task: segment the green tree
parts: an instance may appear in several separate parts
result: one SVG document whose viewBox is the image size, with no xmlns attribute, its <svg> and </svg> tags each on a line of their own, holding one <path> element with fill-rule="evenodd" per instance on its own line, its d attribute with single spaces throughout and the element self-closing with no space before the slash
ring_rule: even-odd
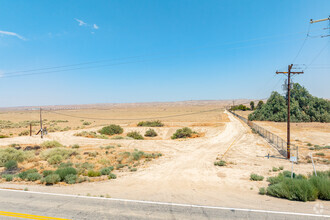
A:
<svg viewBox="0 0 330 220">
<path fill-rule="evenodd" d="M 257 105 L 257 109 L 260 109 L 264 103 L 262 100 L 260 100 Z"/>
<path fill-rule="evenodd" d="M 251 100 L 250 105 L 251 110 L 254 110 L 255 104 L 253 100 L 252 102 Z"/>
</svg>

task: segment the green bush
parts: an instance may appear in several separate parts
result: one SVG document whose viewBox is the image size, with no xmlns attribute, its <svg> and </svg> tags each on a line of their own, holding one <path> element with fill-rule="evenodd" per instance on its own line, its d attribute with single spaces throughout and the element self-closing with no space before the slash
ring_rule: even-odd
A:
<svg viewBox="0 0 330 220">
<path fill-rule="evenodd" d="M 312 176 L 309 180 L 312 185 L 318 190 L 318 198 L 324 200 L 330 200 L 330 179 L 329 177 L 319 176 Z"/>
<path fill-rule="evenodd" d="M 2 177 L 4 179 L 8 182 L 12 181 L 13 179 L 13 175 L 9 174 L 3 174 Z"/>
<path fill-rule="evenodd" d="M 154 129 L 148 129 L 145 133 L 145 135 L 143 136 L 150 137 L 154 137 L 158 135 Z"/>
<path fill-rule="evenodd" d="M 56 141 L 46 141 L 42 143 L 41 146 L 41 147 L 46 148 L 52 148 L 59 147 L 63 147 L 63 145 Z"/>
<path fill-rule="evenodd" d="M 117 164 L 116 167 L 117 170 L 122 168 L 126 166 L 123 164 Z"/>
<path fill-rule="evenodd" d="M 266 189 L 264 187 L 260 187 L 262 188 L 259 188 L 259 194 L 261 195 L 265 195 L 266 193 Z"/>
<path fill-rule="evenodd" d="M 71 147 L 74 149 L 77 149 L 81 147 L 77 144 L 75 144 Z"/>
<path fill-rule="evenodd" d="M 66 176 L 70 174 L 74 174 L 75 175 L 77 174 L 77 170 L 75 168 L 71 167 L 67 167 L 65 168 L 61 168 L 57 169 L 54 173 L 59 175 L 60 179 L 60 181 L 64 181 Z"/>
<path fill-rule="evenodd" d="M 18 174 L 18 177 L 22 179 L 23 180 L 25 180 L 27 178 L 28 174 L 34 173 L 38 173 L 37 169 L 31 169 L 24 171 Z"/>
<path fill-rule="evenodd" d="M 98 131 L 98 132 L 102 134 L 107 135 L 122 134 L 123 132 L 123 128 L 121 126 L 112 124 L 111 125 L 104 127 Z"/>
<path fill-rule="evenodd" d="M 30 134 L 29 130 L 24 130 L 26 131 L 22 131 L 20 134 L 19 132 L 19 136 L 28 136 Z"/>
<path fill-rule="evenodd" d="M 17 166 L 17 161 L 13 160 L 10 160 L 5 163 L 5 167 L 7 170 L 11 170 L 17 168 L 18 164 Z"/>
<path fill-rule="evenodd" d="M 112 170 L 108 167 L 106 168 L 102 168 L 100 171 L 101 175 L 109 175 L 110 173 L 113 169 L 113 168 L 112 166 Z"/>
<path fill-rule="evenodd" d="M 255 181 L 261 181 L 265 178 L 263 176 L 253 173 L 251 174 L 250 175 L 250 180 Z"/>
<path fill-rule="evenodd" d="M 58 183 L 61 179 L 59 175 L 57 174 L 51 174 L 47 176 L 43 179 L 42 183 L 43 182 L 45 182 L 47 184 L 54 184 Z"/>
<path fill-rule="evenodd" d="M 32 173 L 29 173 L 26 178 L 28 181 L 35 181 L 41 179 L 42 175 L 36 172 Z"/>
<path fill-rule="evenodd" d="M 70 156 L 75 154 L 77 152 L 71 149 L 64 148 L 58 147 L 59 148 L 48 149 L 42 152 L 41 154 L 41 158 L 48 161 L 51 164 L 56 164 L 60 163 L 65 159 L 69 158 Z"/>
<path fill-rule="evenodd" d="M 44 170 L 43 173 L 43 177 L 45 177 L 54 173 L 54 171 L 52 170 Z"/>
<path fill-rule="evenodd" d="M 277 172 L 279 169 L 277 167 L 273 167 L 272 170 L 273 172 Z"/>
<path fill-rule="evenodd" d="M 132 132 L 127 133 L 127 137 L 130 137 L 137 140 L 143 140 L 144 138 L 143 137 L 139 132 L 135 131 L 130 131 Z"/>
<path fill-rule="evenodd" d="M 110 179 L 116 179 L 117 177 L 115 174 L 111 173 L 110 173 L 108 177 Z"/>
<path fill-rule="evenodd" d="M 142 151 L 134 150 L 131 155 L 132 159 L 134 160 L 138 160 L 143 156 L 146 154 Z"/>
<path fill-rule="evenodd" d="M 78 176 L 74 174 L 67 174 L 69 175 L 65 176 L 65 182 L 69 184 L 75 184 L 77 182 Z"/>
<path fill-rule="evenodd" d="M 284 178 L 284 180 L 283 181 L 276 184 L 270 185 L 267 189 L 267 194 L 275 197 L 284 198 L 291 200 L 304 201 L 313 201 L 317 199 L 318 195 L 318 191 L 308 180 L 304 179 L 296 179 Z"/>
<path fill-rule="evenodd" d="M 90 177 L 96 177 L 101 176 L 101 172 L 99 171 L 89 170 L 87 174 L 89 178 Z"/>
<path fill-rule="evenodd" d="M 58 167 L 58 168 L 62 168 L 71 167 L 73 166 L 73 163 L 69 162 L 65 163 L 61 163 Z"/>
<path fill-rule="evenodd" d="M 51 156 L 51 157 L 47 159 L 47 162 L 52 165 L 58 164 L 62 162 L 63 161 L 63 157 L 60 155 L 53 155 L 55 156 Z"/>
<path fill-rule="evenodd" d="M 150 127 L 163 127 L 164 125 L 161 121 L 157 120 L 155 121 L 142 121 L 137 124 L 137 126 Z"/>
<path fill-rule="evenodd" d="M 84 123 L 83 121 L 83 125 L 87 126 L 93 124 L 90 122 L 85 121 Z"/>
<path fill-rule="evenodd" d="M 176 131 L 172 136 L 171 138 L 174 139 L 183 138 L 187 138 L 193 136 L 191 135 L 197 132 L 193 132 L 190 128 L 186 127 L 184 127 L 184 128 L 176 130 Z"/>
<path fill-rule="evenodd" d="M 323 153 L 316 153 L 317 156 L 325 156 L 325 154 Z"/>
<path fill-rule="evenodd" d="M 31 156 L 31 153 L 25 152 L 21 150 L 16 150 L 15 148 L 7 147 L 9 148 L 0 149 L 0 167 L 2 167 L 6 164 L 5 163 L 11 160 L 17 161 L 18 162 L 22 162 L 27 159 Z"/>
<path fill-rule="evenodd" d="M 226 166 L 226 161 L 222 160 L 214 162 L 214 165 L 217 166 Z"/>
</svg>

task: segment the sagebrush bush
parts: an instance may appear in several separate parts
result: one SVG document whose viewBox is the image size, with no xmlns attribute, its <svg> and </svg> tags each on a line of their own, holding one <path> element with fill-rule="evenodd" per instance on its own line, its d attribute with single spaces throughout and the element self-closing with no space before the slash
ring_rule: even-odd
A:
<svg viewBox="0 0 330 220">
<path fill-rule="evenodd" d="M 77 149 L 81 147 L 77 144 L 75 144 L 71 147 L 74 149 Z"/>
<path fill-rule="evenodd" d="M 33 168 L 35 169 L 30 169 L 22 172 L 18 174 L 18 177 L 22 179 L 23 180 L 25 180 L 26 179 L 28 174 L 35 173 L 39 172 L 36 170 L 38 169 Z"/>
<path fill-rule="evenodd" d="M 87 174 L 89 178 L 90 177 L 96 177 L 101 176 L 101 175 L 100 171 L 89 170 Z"/>
<path fill-rule="evenodd" d="M 130 137 L 137 140 L 143 140 L 144 138 L 143 137 L 139 132 L 135 131 L 130 131 L 132 132 L 127 133 L 127 137 Z"/>
<path fill-rule="evenodd" d="M 116 179 L 117 177 L 115 174 L 111 173 L 110 173 L 108 177 L 110 179 Z"/>
<path fill-rule="evenodd" d="M 65 168 L 61 168 L 57 169 L 54 173 L 59 175 L 60 179 L 60 181 L 64 181 L 66 176 L 70 174 L 74 174 L 75 175 L 77 174 L 77 170 L 75 168 L 71 167 L 67 167 Z"/>
<path fill-rule="evenodd" d="M 58 164 L 62 162 L 63 161 L 63 157 L 60 155 L 53 155 L 55 156 L 51 156 L 51 157 L 47 159 L 47 162 L 52 165 Z"/>
<path fill-rule="evenodd" d="M 176 130 L 176 131 L 172 136 L 171 138 L 174 139 L 183 138 L 187 138 L 193 136 L 191 135 L 197 132 L 193 132 L 190 128 L 186 127 L 184 127 L 184 128 Z"/>
<path fill-rule="evenodd" d="M 85 121 L 84 123 L 83 121 L 83 125 L 87 126 L 93 124 L 90 122 Z"/>
<path fill-rule="evenodd" d="M 41 181 L 44 182 L 47 184 L 55 184 L 59 182 L 60 182 L 61 179 L 59 175 L 57 174 L 51 174 L 47 176 Z"/>
<path fill-rule="evenodd" d="M 134 160 L 138 160 L 143 156 L 146 154 L 142 151 L 134 150 L 131 155 L 132 159 Z"/>
<path fill-rule="evenodd" d="M 98 131 L 99 133 L 107 135 L 122 134 L 123 132 L 123 128 L 121 126 L 113 124 L 112 123 L 111 125 L 104 127 Z"/>
<path fill-rule="evenodd" d="M 159 120 L 155 120 L 157 121 L 142 121 L 137 124 L 137 126 L 152 127 L 162 127 L 165 125 Z"/>
<path fill-rule="evenodd" d="M 250 176 L 250 180 L 255 181 L 261 181 L 265 178 L 263 176 L 253 173 L 251 173 Z"/>
<path fill-rule="evenodd" d="M 65 176 L 65 182 L 69 184 L 75 184 L 77 182 L 78 176 L 74 174 L 69 174 Z"/>
<path fill-rule="evenodd" d="M 214 165 L 217 166 L 226 166 L 226 161 L 222 160 L 214 162 Z"/>
<path fill-rule="evenodd" d="M 108 168 L 102 168 L 100 171 L 101 175 L 109 175 L 112 170 L 111 169 L 107 167 Z"/>
<path fill-rule="evenodd" d="M 28 136 L 30 134 L 29 130 L 26 130 L 21 132 L 20 131 L 19 136 Z"/>
<path fill-rule="evenodd" d="M 31 152 L 25 152 L 21 150 L 16 150 L 15 148 L 7 147 L 9 148 L 0 149 L 0 167 L 2 167 L 6 164 L 5 163 L 11 160 L 17 161 L 18 162 L 22 162 L 30 157 L 31 157 Z"/>
<path fill-rule="evenodd" d="M 46 141 L 42 143 L 41 146 L 41 147 L 46 148 L 52 148 L 59 147 L 63 147 L 63 145 L 56 141 Z"/>
<path fill-rule="evenodd" d="M 308 180 L 304 179 L 299 179 L 283 178 L 285 179 L 281 182 L 276 184 L 270 185 L 267 189 L 267 194 L 275 197 L 284 198 L 291 200 L 304 201 L 313 201 L 317 199 L 318 195 L 318 191 Z"/>
<path fill-rule="evenodd" d="M 66 159 L 72 155 L 76 153 L 76 151 L 71 149 L 64 148 L 58 147 L 59 148 L 48 149 L 42 152 L 41 154 L 41 158 L 45 160 L 46 160 L 52 164 L 56 164 L 61 162 L 62 160 Z M 49 161 L 47 160 L 51 158 L 53 158 Z"/>
<path fill-rule="evenodd" d="M 43 177 L 45 177 L 54 173 L 54 171 L 52 170 L 44 170 L 43 173 Z"/>
<path fill-rule="evenodd" d="M 10 160 L 6 162 L 5 165 L 4 165 L 7 170 L 9 170 L 16 169 L 18 165 L 17 163 L 18 162 L 14 160 Z"/>
<path fill-rule="evenodd" d="M 40 180 L 42 177 L 42 175 L 36 172 L 32 173 L 29 173 L 26 178 L 28 181 L 33 181 Z"/>
<path fill-rule="evenodd" d="M 260 187 L 262 188 L 259 188 L 259 194 L 261 195 L 265 195 L 266 193 L 266 189 L 264 187 Z"/>
<path fill-rule="evenodd" d="M 158 135 L 154 129 L 148 129 L 145 133 L 145 135 L 143 136 L 150 137 L 154 137 Z"/>
<path fill-rule="evenodd" d="M 318 198 L 324 200 L 330 200 L 330 178 L 322 176 L 312 176 L 309 180 L 312 185 L 318 190 Z"/>
<path fill-rule="evenodd" d="M 3 174 L 2 177 L 4 179 L 8 182 L 12 181 L 13 179 L 13 175 L 11 174 Z"/>
</svg>

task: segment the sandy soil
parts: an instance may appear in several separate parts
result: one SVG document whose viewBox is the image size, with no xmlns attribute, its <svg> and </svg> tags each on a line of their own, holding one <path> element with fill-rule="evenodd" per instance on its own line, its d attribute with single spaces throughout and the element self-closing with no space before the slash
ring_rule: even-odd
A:
<svg viewBox="0 0 330 220">
<path fill-rule="evenodd" d="M 286 170 L 291 170 L 291 164 L 284 159 L 259 136 L 251 133 L 251 129 L 228 113 L 230 121 L 223 126 L 215 127 L 207 136 L 183 141 L 165 140 L 132 141 L 124 140 L 119 140 L 115 142 L 127 142 L 130 148 L 137 147 L 142 150 L 159 151 L 165 155 L 159 159 L 154 160 L 148 168 L 139 170 L 133 173 L 123 173 L 115 180 L 93 183 L 85 183 L 68 186 L 58 186 L 28 185 L 29 190 L 36 191 L 76 194 L 85 195 L 89 193 L 96 196 L 109 194 L 111 197 L 120 198 L 197 204 L 208 205 L 225 206 L 300 212 L 314 213 L 313 208 L 316 203 L 322 203 L 324 207 L 324 214 L 330 214 L 330 202 L 321 201 L 304 203 L 296 202 L 258 195 L 258 188 L 267 185 L 267 181 L 257 182 L 250 182 L 249 175 L 253 172 L 266 176 L 277 175 L 269 170 L 274 166 L 284 166 Z M 59 136 L 52 134 L 51 138 L 58 139 L 65 144 L 86 143 L 92 142 L 96 144 L 114 142 L 113 140 L 101 140 L 78 137 L 73 137 L 71 131 Z M 308 164 L 294 165 L 295 172 L 306 174 L 312 172 L 312 166 Z M 2 183 L 1 188 L 17 188 L 22 189 L 27 186 L 23 184 Z M 216 167 L 213 163 L 217 158 L 222 158 L 230 164 L 225 167 Z M 328 165 L 317 165 L 317 169 L 322 170 L 330 169 Z M 17 143 L 22 137 L 7 139 Z M 272 157 L 269 159 L 265 157 L 269 152 Z M 41 139 L 35 139 L 36 144 Z M 34 141 L 33 137 L 29 141 Z"/>
</svg>

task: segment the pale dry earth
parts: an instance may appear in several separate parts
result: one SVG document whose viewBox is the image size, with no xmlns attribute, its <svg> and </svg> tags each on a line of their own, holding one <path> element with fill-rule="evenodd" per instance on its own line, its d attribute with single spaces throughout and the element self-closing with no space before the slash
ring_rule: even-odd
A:
<svg viewBox="0 0 330 220">
<path fill-rule="evenodd" d="M 283 166 L 287 170 L 291 170 L 291 164 L 281 156 L 261 137 L 252 133 L 248 127 L 229 113 L 225 113 L 229 116 L 229 122 L 223 122 L 225 126 L 206 128 L 206 136 L 182 141 L 168 140 L 147 140 L 143 141 L 121 140 L 106 140 L 77 137 L 72 136 L 73 131 L 53 133 L 48 138 L 58 140 L 67 145 L 77 144 L 92 144 L 97 145 L 111 143 L 123 143 L 132 149 L 137 148 L 143 150 L 159 151 L 165 155 L 159 159 L 155 160 L 146 168 L 133 173 L 120 173 L 118 179 L 109 181 L 77 184 L 68 186 L 52 186 L 5 183 L 1 184 L 0 188 L 12 188 L 23 189 L 27 187 L 32 191 L 48 192 L 85 195 L 89 193 L 96 196 L 107 195 L 116 198 L 159 201 L 181 203 L 261 209 L 310 213 L 314 213 L 313 209 L 316 204 L 322 203 L 324 207 L 323 214 L 330 214 L 330 202 L 320 201 L 303 203 L 274 198 L 267 196 L 258 195 L 258 187 L 267 186 L 267 181 L 257 182 L 250 182 L 249 177 L 253 171 L 266 177 L 277 174 L 270 171 L 273 167 Z M 1 145 L 23 142 L 33 144 L 41 143 L 40 138 L 30 137 L 5 138 L 6 142 L 1 141 Z M 305 174 L 312 172 L 312 164 L 299 164 L 294 166 L 294 172 Z M 217 157 L 225 160 L 230 164 L 225 167 L 216 167 L 213 163 Z M 319 164 L 317 170 L 329 170 L 329 165 Z M 273 157 L 269 159 L 265 156 L 269 153 Z M 163 138 L 167 136 L 162 134 Z"/>
</svg>

